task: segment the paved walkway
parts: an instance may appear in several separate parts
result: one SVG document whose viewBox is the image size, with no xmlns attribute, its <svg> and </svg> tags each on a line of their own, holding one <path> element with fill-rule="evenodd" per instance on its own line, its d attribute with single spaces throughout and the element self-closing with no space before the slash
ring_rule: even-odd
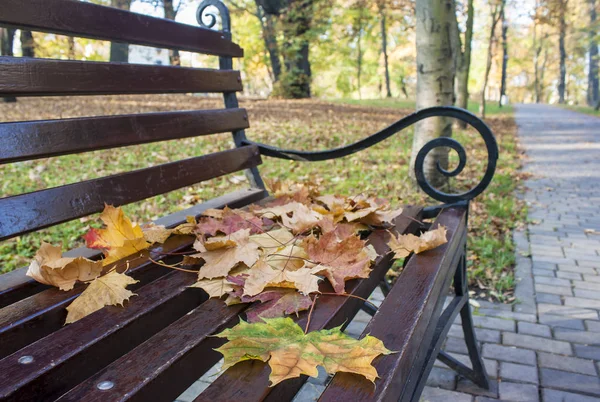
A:
<svg viewBox="0 0 600 402">
<path fill-rule="evenodd" d="M 516 232 L 514 236 L 517 256 L 516 275 L 519 280 L 516 293 L 521 303 L 513 306 L 481 302 L 473 317 L 487 370 L 492 380 L 492 391 L 485 392 L 466 380 L 459 378 L 442 363 L 436 362 L 421 400 L 435 402 L 508 400 L 512 401 L 585 402 L 600 401 L 600 119 L 548 106 L 524 105 L 517 107 L 516 117 L 521 141 L 529 157 L 525 169 L 536 175 L 526 182 L 528 190 L 525 195 L 529 208 L 527 232 Z M 459 323 L 451 327 L 445 350 L 468 365 L 467 351 Z M 309 379 L 294 402 L 316 401 L 323 389 L 328 377 L 323 372 L 319 379 Z M 177 399 L 183 402 L 191 401 L 208 385 L 218 368 L 216 367 Z M 346 330 L 352 335 L 359 337 L 370 317 L 361 311 Z M 377 303 L 383 296 L 377 291 L 371 298 Z"/>
</svg>

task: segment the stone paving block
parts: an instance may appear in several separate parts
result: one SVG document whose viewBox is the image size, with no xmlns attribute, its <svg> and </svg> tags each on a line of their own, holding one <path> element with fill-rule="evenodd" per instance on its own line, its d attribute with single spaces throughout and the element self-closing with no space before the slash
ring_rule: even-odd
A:
<svg viewBox="0 0 600 402">
<path fill-rule="evenodd" d="M 509 311 L 488 309 L 482 309 L 484 308 L 478 310 L 478 313 L 490 317 L 495 317 L 502 318 L 510 320 L 519 320 L 523 321 L 536 322 L 536 314 L 529 314 Z"/>
<path fill-rule="evenodd" d="M 582 258 L 577 260 L 577 265 L 584 267 L 597 268 L 600 266 L 600 262 L 599 258 L 587 259 L 589 258 Z"/>
<path fill-rule="evenodd" d="M 314 384 L 307 381 L 301 388 L 295 396 L 292 402 L 314 402 L 318 400 L 320 396 L 323 392 L 325 388 L 325 385 Z"/>
<path fill-rule="evenodd" d="M 579 357 L 596 360 L 600 360 L 600 347 L 584 345 L 574 345 L 575 354 Z"/>
<path fill-rule="evenodd" d="M 572 286 L 570 280 L 566 279 L 555 278 L 543 277 L 538 277 L 540 278 L 535 278 L 535 283 L 538 284 L 543 284 L 547 285 L 560 286 L 568 287 Z"/>
<path fill-rule="evenodd" d="M 464 339 L 464 335 L 462 327 L 460 324 L 453 324 L 448 332 L 448 337 L 452 337 L 457 338 Z"/>
<path fill-rule="evenodd" d="M 427 386 L 434 387 L 442 388 L 450 390 L 454 390 L 456 386 L 456 374 L 453 370 L 442 368 L 437 367 L 433 367 L 427 379 Z"/>
<path fill-rule="evenodd" d="M 572 350 L 571 345 L 567 342 L 546 339 L 529 335 L 510 333 L 507 332 L 503 334 L 502 340 L 505 345 L 513 346 L 540 351 L 545 351 L 547 352 L 565 355 L 572 355 Z"/>
<path fill-rule="evenodd" d="M 516 332 L 516 324 L 514 320 L 483 316 L 477 315 L 473 315 L 473 320 L 474 326 L 505 331 Z"/>
<path fill-rule="evenodd" d="M 550 256 L 538 255 L 534 255 L 533 254 L 532 259 L 534 263 L 539 262 L 545 262 L 552 263 L 560 265 L 564 265 L 575 266 L 576 264 L 575 259 L 569 258 L 554 257 Z"/>
<path fill-rule="evenodd" d="M 479 387 L 470 381 L 464 378 L 459 378 L 457 384 L 457 391 L 475 395 L 496 398 L 498 398 L 498 381 L 494 379 L 490 379 L 489 383 L 490 385 L 490 389 L 486 390 Z"/>
<path fill-rule="evenodd" d="M 560 340 L 576 343 L 591 345 L 600 345 L 600 335 L 595 332 L 581 331 L 562 328 L 556 328 L 554 332 L 554 338 Z"/>
<path fill-rule="evenodd" d="M 578 273 L 565 271 L 557 271 L 556 274 L 557 277 L 562 279 L 577 280 L 582 280 L 582 275 Z"/>
<path fill-rule="evenodd" d="M 567 328 L 579 330 L 585 330 L 584 324 L 582 319 L 570 318 L 566 316 L 562 316 L 546 314 L 542 314 L 544 315 L 539 315 L 538 320 L 541 324 L 546 324 L 554 328 L 557 327 Z"/>
<path fill-rule="evenodd" d="M 565 306 L 570 306 L 586 308 L 600 310 L 600 300 L 598 300 L 576 297 L 565 297 L 564 302 L 565 300 Z"/>
<path fill-rule="evenodd" d="M 596 332 L 600 332 L 600 321 L 586 320 L 585 323 L 585 325 L 588 331 Z"/>
<path fill-rule="evenodd" d="M 560 296 L 561 295 L 557 295 L 545 293 L 536 293 L 536 300 L 538 303 L 551 304 L 556 304 L 560 305 L 562 304 L 562 300 Z"/>
<path fill-rule="evenodd" d="M 573 357 L 564 356 L 542 352 L 538 352 L 538 363 L 540 367 L 548 368 L 565 371 L 588 375 L 596 375 L 596 373 L 593 362 L 589 360 Z"/>
<path fill-rule="evenodd" d="M 493 344 L 484 344 L 482 350 L 483 357 L 491 359 L 512 362 L 536 366 L 536 356 L 535 351 L 508 346 Z"/>
<path fill-rule="evenodd" d="M 599 291 L 600 291 L 600 284 L 594 282 L 576 281 L 571 281 L 576 290 L 577 288 L 584 289 Z"/>
<path fill-rule="evenodd" d="M 600 300 L 600 292 L 598 291 L 583 289 L 575 288 L 574 291 L 575 297 L 587 298 L 589 299 Z"/>
<path fill-rule="evenodd" d="M 559 271 L 572 272 L 584 274 L 595 274 L 595 270 L 593 268 L 589 267 L 574 265 L 560 264 L 559 263 L 558 268 Z"/>
<path fill-rule="evenodd" d="M 579 308 L 574 306 L 562 306 L 549 304 L 540 303 L 538 306 L 538 315 L 546 314 L 561 315 L 566 316 L 570 318 L 590 319 L 598 320 L 598 312 L 593 310 L 583 308 Z"/>
<path fill-rule="evenodd" d="M 548 277 L 555 277 L 555 271 L 551 270 L 541 269 L 533 269 L 532 272 L 535 277 L 541 277 L 539 276 Z"/>
<path fill-rule="evenodd" d="M 539 400 L 538 387 L 535 385 L 506 382 L 504 381 L 500 383 L 499 391 L 499 395 L 502 400 L 510 401 L 527 402 L 538 402 Z"/>
<path fill-rule="evenodd" d="M 591 282 L 600 283 L 600 276 L 596 274 L 597 275 L 593 275 L 585 274 L 582 276 L 584 277 L 584 281 L 589 282 Z M 598 266 L 600 266 L 600 261 L 598 261 Z"/>
<path fill-rule="evenodd" d="M 493 378 L 497 378 L 498 368 L 498 361 L 494 360 L 483 358 L 483 362 L 489 377 Z M 468 355 L 455 353 L 447 353 L 451 356 L 466 366 L 472 369 L 472 365 Z M 446 365 L 438 361 L 441 365 L 441 367 L 447 368 Z"/>
<path fill-rule="evenodd" d="M 532 266 L 533 269 L 537 269 L 556 270 L 558 265 L 550 262 L 537 261 L 533 261 Z"/>
<path fill-rule="evenodd" d="M 446 341 L 445 345 L 443 349 L 444 350 L 448 352 L 452 352 L 456 353 L 467 354 L 468 350 L 465 342 L 463 339 L 451 337 L 448 337 Z"/>
<path fill-rule="evenodd" d="M 185 391 L 177 398 L 177 401 L 184 402 L 193 402 L 211 383 L 199 380 L 195 382 Z"/>
<path fill-rule="evenodd" d="M 479 305 L 478 308 L 493 309 L 500 310 L 509 311 L 513 310 L 510 304 L 498 303 L 492 302 L 485 300 L 475 300 L 471 299 L 472 302 L 476 302 Z"/>
<path fill-rule="evenodd" d="M 552 337 L 550 327 L 546 325 L 541 324 L 537 324 L 526 322 L 518 322 L 518 333 L 537 336 L 545 337 L 550 338 Z"/>
<path fill-rule="evenodd" d="M 423 391 L 419 400 L 421 402 L 471 402 L 474 398 L 470 395 L 466 394 L 433 387 L 426 386 Z"/>
<path fill-rule="evenodd" d="M 366 327 L 367 325 L 366 323 L 353 320 L 349 325 L 345 328 L 344 333 L 354 338 L 358 339 Z"/>
<path fill-rule="evenodd" d="M 541 368 L 540 371 L 542 386 L 565 390 L 572 392 L 580 392 L 600 396 L 600 379 L 596 376 L 590 376 L 552 369 Z"/>
<path fill-rule="evenodd" d="M 511 380 L 521 382 L 536 384 L 539 382 L 538 377 L 537 367 L 518 364 L 506 362 L 500 362 L 500 377 L 504 383 L 505 380 Z"/>
<path fill-rule="evenodd" d="M 564 296 L 572 296 L 572 290 L 570 286 L 557 286 L 541 284 L 535 284 L 535 291 L 538 292 L 554 294 Z"/>
<path fill-rule="evenodd" d="M 475 328 L 476 338 L 478 342 L 495 343 L 500 343 L 501 339 L 500 331 L 488 329 L 480 328 Z"/>
<path fill-rule="evenodd" d="M 600 398 L 596 398 L 579 394 L 571 393 L 568 392 L 544 388 L 542 392 L 544 402 L 600 402 Z"/>
</svg>

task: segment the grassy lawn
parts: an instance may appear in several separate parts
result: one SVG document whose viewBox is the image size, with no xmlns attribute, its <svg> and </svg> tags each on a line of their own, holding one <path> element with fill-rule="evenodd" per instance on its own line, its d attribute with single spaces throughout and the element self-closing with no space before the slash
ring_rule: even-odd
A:
<svg viewBox="0 0 600 402">
<path fill-rule="evenodd" d="M 595 116 L 600 117 L 600 110 L 594 110 L 594 108 L 589 106 L 579 105 L 558 105 L 565 108 L 571 110 L 582 113 Z"/>
<path fill-rule="evenodd" d="M 412 100 L 390 98 L 388 99 L 366 99 L 362 100 L 352 99 L 333 99 L 331 102 L 355 105 L 406 109 L 415 109 L 415 102 Z M 488 115 L 505 114 L 512 114 L 513 110 L 512 105 L 500 107 L 497 102 L 486 102 L 486 112 Z M 468 110 L 478 115 L 479 109 L 479 102 L 469 101 Z"/>
<path fill-rule="evenodd" d="M 471 271 L 471 285 L 479 289 L 475 295 L 510 301 L 514 284 L 512 269 L 514 261 L 511 229 L 524 219 L 524 206 L 515 199 L 514 192 L 520 181 L 517 171 L 520 161 L 515 139 L 516 127 L 507 107 L 494 115 L 491 108 L 487 121 L 497 136 L 502 151 L 498 169 L 490 188 L 472 204 L 469 266 Z M 299 101 L 249 100 L 240 102 L 249 111 L 251 126 L 247 133 L 251 139 L 288 148 L 311 150 L 324 149 L 353 142 L 384 127 L 412 111 L 412 106 L 404 102 L 374 101 L 330 102 L 314 100 Z M 390 199 L 394 204 L 434 203 L 411 183 L 408 174 L 412 133 L 410 129 L 370 149 L 340 160 L 320 162 L 309 164 L 269 159 L 261 169 L 264 178 L 299 181 L 310 180 L 320 183 L 325 191 L 349 195 L 363 193 L 375 194 Z M 7 196 L 75 182 L 230 148 L 229 134 L 210 136 L 92 152 L 81 155 L 71 155 L 1 166 L 0 196 Z M 140 96 L 19 99 L 17 104 L 0 104 L 0 121 L 9 121 L 161 111 L 180 109 L 219 108 L 222 104 L 219 99 L 181 95 L 162 95 L 158 96 Z M 125 211 L 134 221 L 143 222 L 248 185 L 244 177 L 237 173 L 126 206 Z M 0 243 L 0 269 L 5 272 L 28 264 L 43 239 L 55 244 L 62 241 L 64 249 L 81 246 L 81 235 L 87 231 L 92 219 L 84 218 Z M 469 159 L 464 173 L 451 183 L 458 190 L 468 188 L 479 180 L 484 170 L 487 159 L 482 150 L 483 143 L 473 131 L 464 130 L 453 135 L 465 143 Z"/>
</svg>

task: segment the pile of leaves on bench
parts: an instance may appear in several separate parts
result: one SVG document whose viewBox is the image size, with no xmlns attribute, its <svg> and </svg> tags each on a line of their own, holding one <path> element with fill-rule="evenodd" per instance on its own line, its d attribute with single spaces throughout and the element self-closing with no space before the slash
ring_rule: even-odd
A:
<svg viewBox="0 0 600 402">
<path fill-rule="evenodd" d="M 151 224 L 141 227 L 128 219 L 121 209 L 107 205 L 100 217 L 106 228 L 90 230 L 84 237 L 87 247 L 102 250 L 105 258 L 95 261 L 81 257 L 71 258 L 62 257 L 61 248 L 44 242 L 30 265 L 27 275 L 42 283 L 67 291 L 72 289 L 76 282 L 88 283 L 87 287 L 68 307 L 67 324 L 72 323 L 108 305 L 121 305 L 135 294 L 126 288 L 137 281 L 127 274 L 128 259 L 156 243 L 163 243 L 171 235 L 195 235 L 194 253 L 184 257 L 181 263 L 176 265 L 158 264 L 171 268 L 197 273 L 198 281 L 192 286 L 204 289 L 210 297 L 221 298 L 228 304 L 261 302 L 259 306 L 248 311 L 246 320 L 216 336 L 229 339 L 219 350 L 225 356 L 224 369 L 246 359 L 258 359 L 269 363 L 272 369 L 271 385 L 302 374 L 317 376 L 317 365 L 323 365 L 329 374 L 346 371 L 361 374 L 373 382 L 378 375 L 371 363 L 377 355 L 391 353 L 381 341 L 370 335 L 356 341 L 338 328 L 307 333 L 286 315 L 314 308 L 321 280 L 329 281 L 336 295 L 353 297 L 345 294 L 345 281 L 356 278 L 368 278 L 378 253 L 360 236 L 368 231 L 386 230 L 392 226 L 392 220 L 402 213 L 402 209 L 392 209 L 386 200 L 360 195 L 353 197 L 321 195 L 310 187 L 301 185 L 291 186 L 277 185 L 275 199 L 263 205 L 254 204 L 244 209 L 206 210 L 197 222 L 194 217 L 188 217 L 187 222 L 173 229 Z M 411 234 L 396 236 L 392 234 L 388 245 L 395 258 L 403 258 L 438 246 L 446 242 L 446 229 L 442 226 L 418 236 Z M 106 267 L 118 261 L 126 262 Z"/>
</svg>

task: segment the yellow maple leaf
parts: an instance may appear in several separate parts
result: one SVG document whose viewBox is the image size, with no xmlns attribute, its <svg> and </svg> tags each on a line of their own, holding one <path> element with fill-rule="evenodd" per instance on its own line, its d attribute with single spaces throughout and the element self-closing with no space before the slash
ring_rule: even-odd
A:
<svg viewBox="0 0 600 402">
<path fill-rule="evenodd" d="M 240 263 L 244 263 L 248 267 L 252 266 L 259 258 L 260 252 L 257 244 L 249 241 L 250 229 L 243 229 L 226 236 L 222 236 L 223 239 L 213 240 L 213 246 L 218 245 L 223 246 L 209 251 L 206 242 L 204 245 L 208 251 L 193 255 L 203 259 L 206 263 L 200 268 L 198 279 L 223 277 L 227 275 L 231 269 Z"/>
<path fill-rule="evenodd" d="M 436 229 L 425 232 L 419 236 L 417 236 L 410 234 L 396 236 L 392 234 L 388 244 L 391 250 L 395 254 L 395 258 L 406 258 L 412 251 L 416 254 L 435 248 L 448 242 L 446 236 L 447 231 L 445 227 L 440 225 Z"/>
<path fill-rule="evenodd" d="M 61 247 L 42 242 L 40 248 L 36 253 L 27 271 L 26 275 L 41 283 L 57 287 L 62 290 L 67 291 L 72 289 L 76 281 L 88 281 L 93 279 L 100 275 L 102 271 L 102 261 L 93 261 L 82 257 L 70 258 L 62 257 Z"/>
<path fill-rule="evenodd" d="M 156 225 L 151 223 L 142 227 L 144 238 L 147 242 L 152 244 L 155 243 L 164 243 L 167 239 L 172 233 L 173 231 L 172 229 L 168 229 L 163 225 Z"/>
<path fill-rule="evenodd" d="M 144 234 L 141 227 L 137 225 L 133 225 L 120 208 L 105 204 L 105 208 L 100 217 L 106 226 L 106 229 L 91 229 L 84 237 L 86 244 L 89 248 L 102 249 L 105 255 L 102 265 L 106 265 L 139 252 L 151 246 L 144 238 Z"/>
<path fill-rule="evenodd" d="M 201 288 L 206 291 L 210 298 L 216 297 L 219 298 L 226 294 L 234 289 L 233 283 L 229 281 L 226 278 L 222 277 L 220 278 L 208 279 L 204 279 L 200 280 L 189 287 Z"/>
<path fill-rule="evenodd" d="M 307 334 L 290 318 L 266 318 L 261 322 L 250 324 L 242 320 L 239 324 L 216 335 L 218 337 L 227 338 L 228 342 L 216 350 L 224 356 L 223 370 L 241 361 L 254 359 L 269 363 L 272 371 L 269 378 L 271 387 L 286 379 L 297 377 L 303 374 L 314 377 L 318 375 L 317 365 L 323 366 L 330 375 L 340 371 L 361 374 L 373 383 L 378 376 L 377 370 L 371 364 L 374 358 L 381 354 L 387 355 L 394 352 L 387 349 L 380 340 L 372 336 L 357 340 L 341 332 L 341 327 L 326 330 L 314 331 Z"/>
<path fill-rule="evenodd" d="M 244 288 L 244 295 L 253 296 L 261 292 L 267 287 L 289 287 L 297 289 L 302 293 L 306 295 L 318 291 L 318 283 L 320 278 L 314 274 L 321 269 L 310 268 L 290 269 L 274 269 L 267 261 L 260 259 L 248 272 L 249 276 L 246 278 Z"/>
<path fill-rule="evenodd" d="M 104 275 L 94 279 L 81 295 L 74 300 L 67 308 L 68 314 L 65 324 L 72 323 L 108 305 L 121 305 L 132 296 L 135 294 L 125 288 L 129 285 L 139 282 L 128 275 L 118 273 L 114 270 Z"/>
<path fill-rule="evenodd" d="M 286 228 L 280 228 L 263 233 L 255 235 L 250 236 L 250 241 L 254 242 L 261 248 L 269 251 L 278 249 L 286 246 L 290 244 L 293 240 L 295 236 Z"/>
</svg>

